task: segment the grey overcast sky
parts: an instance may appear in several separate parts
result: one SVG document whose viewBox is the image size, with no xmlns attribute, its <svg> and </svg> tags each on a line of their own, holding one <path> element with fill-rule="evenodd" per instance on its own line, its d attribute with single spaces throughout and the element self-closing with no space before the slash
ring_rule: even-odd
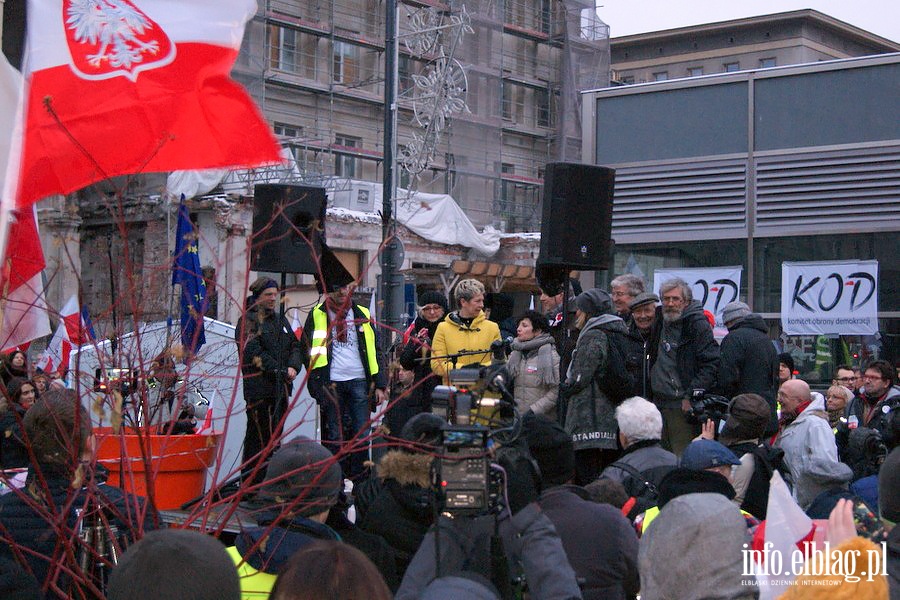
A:
<svg viewBox="0 0 900 600">
<path fill-rule="evenodd" d="M 614 37 L 748 17 L 808 8 L 813 9 L 896 42 L 900 42 L 900 1 L 896 0 L 656 0 L 597 0 L 598 14 L 603 21 L 610 26 L 610 35 Z"/>
</svg>

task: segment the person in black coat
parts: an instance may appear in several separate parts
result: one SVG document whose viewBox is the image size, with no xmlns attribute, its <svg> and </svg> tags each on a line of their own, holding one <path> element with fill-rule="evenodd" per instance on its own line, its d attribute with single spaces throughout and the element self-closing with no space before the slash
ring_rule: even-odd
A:
<svg viewBox="0 0 900 600">
<path fill-rule="evenodd" d="M 741 394 L 752 393 L 760 395 L 770 404 L 770 422 L 766 432 L 771 435 L 777 431 L 776 397 L 778 386 L 778 373 L 779 365 L 778 354 L 768 335 L 768 328 L 760 315 L 751 312 L 750 307 L 742 302 L 731 302 L 723 308 L 723 319 L 729 332 L 723 340 L 720 349 L 721 358 L 718 374 L 718 391 L 729 399 Z"/>
<path fill-rule="evenodd" d="M 24 417 L 28 408 L 32 406 L 39 396 L 37 387 L 32 381 L 14 378 L 7 384 L 10 398 L 5 409 L 0 409 L 0 469 L 12 469 L 28 467 L 30 461 L 23 428 Z"/>
<path fill-rule="evenodd" d="M 593 503 L 584 489 L 571 484 L 575 477 L 575 454 L 572 440 L 562 427 L 539 415 L 524 418 L 523 431 L 530 453 L 540 469 L 542 490 L 537 503 L 553 524 L 560 537 L 569 562 L 579 579 L 583 598 L 587 600 L 625 599 L 634 597 L 639 589 L 638 560 L 638 538 L 629 521 L 613 506 Z"/>
<path fill-rule="evenodd" d="M 96 555 L 79 540 L 80 530 L 94 521 L 102 523 L 106 534 L 116 537 L 120 548 L 141 537 L 145 531 L 155 528 L 158 518 L 142 499 L 105 484 L 83 461 L 90 457 L 92 432 L 88 411 L 80 406 L 74 390 L 50 390 L 25 415 L 24 428 L 37 462 L 29 467 L 25 487 L 0 496 L 0 558 L 15 560 L 40 583 L 47 598 L 86 597 L 88 584 L 99 588 L 103 585 L 97 571 L 84 572 L 80 558 Z"/>
<path fill-rule="evenodd" d="M 430 475 L 434 449 L 440 440 L 440 434 L 444 421 L 435 414 L 422 413 L 409 420 L 401 433 L 406 446 L 388 451 L 376 466 L 376 477 L 369 478 L 354 490 L 356 497 L 357 523 L 363 530 L 382 536 L 396 552 L 398 571 L 402 576 L 434 521 L 434 494 L 432 490 Z"/>
<path fill-rule="evenodd" d="M 431 411 L 431 398 L 434 388 L 441 383 L 441 379 L 433 374 L 429 358 L 431 354 L 431 344 L 438 326 L 448 311 L 448 301 L 441 292 L 429 291 L 419 295 L 419 315 L 409 329 L 409 340 L 402 348 L 399 354 L 398 361 L 403 368 L 413 372 L 412 389 L 394 403 L 385 416 L 385 421 L 391 433 L 398 435 L 408 420 L 417 414 Z"/>
<path fill-rule="evenodd" d="M 280 426 L 286 411 L 294 380 L 301 370 L 302 362 L 300 344 L 286 318 L 280 315 L 277 310 L 279 291 L 275 281 L 261 276 L 250 286 L 251 296 L 247 299 L 247 311 L 239 320 L 235 329 L 235 337 L 241 359 L 244 397 L 247 407 L 247 425 L 244 439 L 241 472 L 245 487 L 262 480 L 265 462 L 272 451 L 271 441 L 280 437 Z"/>
</svg>

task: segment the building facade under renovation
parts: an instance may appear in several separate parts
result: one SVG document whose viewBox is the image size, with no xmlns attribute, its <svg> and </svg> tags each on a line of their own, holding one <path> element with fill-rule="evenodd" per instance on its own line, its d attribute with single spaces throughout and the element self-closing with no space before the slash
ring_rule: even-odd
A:
<svg viewBox="0 0 900 600">
<path fill-rule="evenodd" d="M 609 84 L 609 28 L 598 19 L 592 5 L 578 0 L 476 0 L 472 2 L 400 2 L 398 8 L 396 166 L 397 203 L 412 202 L 405 190 L 450 196 L 461 208 L 458 227 L 495 230 L 496 249 L 486 253 L 471 244 L 437 243 L 397 224 L 406 250 L 402 268 L 407 280 L 447 289 L 458 277 L 478 276 L 492 289 L 532 289 L 536 240 L 513 232 L 539 230 L 543 164 L 552 160 L 581 161 L 580 90 Z M 382 193 L 385 135 L 385 53 L 394 50 L 386 41 L 386 4 L 374 0 L 260 1 L 257 15 L 248 25 L 233 76 L 249 90 L 286 150 L 292 164 L 276 172 L 237 171 L 189 197 L 192 216 L 200 231 L 200 258 L 216 297 L 209 316 L 232 322 L 240 315 L 248 281 L 256 275 L 249 270 L 248 250 L 252 240 L 253 183 L 274 182 L 325 187 L 329 192 L 328 243 L 368 291 L 378 286 Z M 172 312 L 169 258 L 174 242 L 176 198 L 170 194 L 172 175 L 160 174 L 133 178 L 123 191 L 119 180 L 94 185 L 70 197 L 45 200 L 39 207 L 47 263 L 49 304 L 61 307 L 72 294 L 79 293 L 102 331 L 127 331 L 133 323 L 160 320 Z M 290 275 L 287 284 L 297 290 L 288 303 L 301 307 L 315 300 L 312 276 Z"/>
</svg>

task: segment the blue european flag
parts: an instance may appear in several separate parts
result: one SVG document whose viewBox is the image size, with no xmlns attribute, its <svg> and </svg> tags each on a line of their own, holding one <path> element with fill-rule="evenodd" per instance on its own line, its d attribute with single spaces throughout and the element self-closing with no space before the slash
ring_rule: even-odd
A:
<svg viewBox="0 0 900 600">
<path fill-rule="evenodd" d="M 173 286 L 177 284 L 181 286 L 181 338 L 184 349 L 192 354 L 196 353 L 205 342 L 205 332 L 203 318 L 207 308 L 206 286 L 201 271 L 198 249 L 198 236 L 195 231 L 182 195 L 181 202 L 179 207 L 172 282 Z"/>
</svg>

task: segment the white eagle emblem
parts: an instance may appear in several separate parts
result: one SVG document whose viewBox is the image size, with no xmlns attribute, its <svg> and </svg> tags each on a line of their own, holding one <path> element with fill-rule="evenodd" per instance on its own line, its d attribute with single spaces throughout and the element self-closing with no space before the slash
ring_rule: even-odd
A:
<svg viewBox="0 0 900 600">
<path fill-rule="evenodd" d="M 105 79 L 117 76 L 124 76 L 135 81 L 139 72 L 171 63 L 175 55 L 175 46 L 157 23 L 150 18 L 129 0 L 64 0 L 63 5 L 67 39 L 74 71 L 86 79 Z"/>
</svg>

